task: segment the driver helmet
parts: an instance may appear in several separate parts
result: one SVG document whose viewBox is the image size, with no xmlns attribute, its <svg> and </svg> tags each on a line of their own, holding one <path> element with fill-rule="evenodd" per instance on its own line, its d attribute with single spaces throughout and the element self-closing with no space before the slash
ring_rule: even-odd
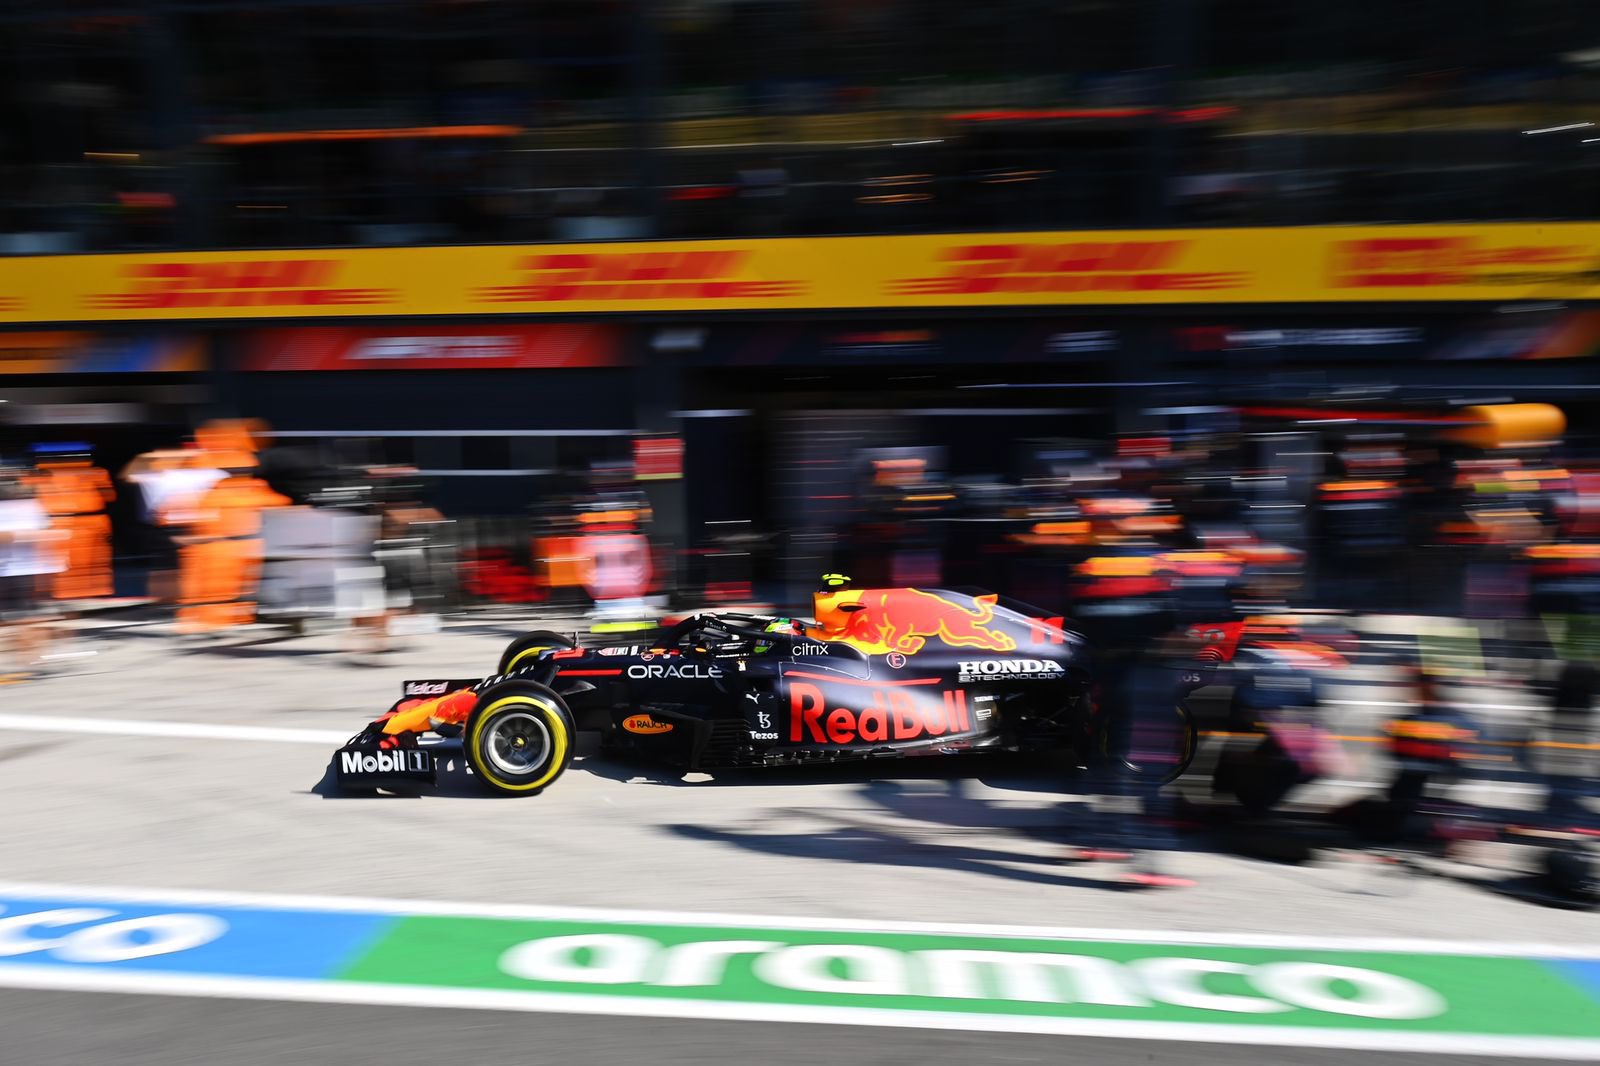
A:
<svg viewBox="0 0 1600 1066">
<path fill-rule="evenodd" d="M 851 613 L 859 609 L 861 593 L 849 576 L 836 573 L 824 574 L 818 589 L 813 593 L 814 617 L 825 640 L 842 637 L 848 632 Z"/>
<path fill-rule="evenodd" d="M 773 618 L 762 628 L 762 632 L 772 634 L 783 634 L 791 636 L 804 632 L 800 622 L 790 618 Z M 773 645 L 769 643 L 762 643 L 754 650 L 759 654 L 768 651 Z"/>
</svg>

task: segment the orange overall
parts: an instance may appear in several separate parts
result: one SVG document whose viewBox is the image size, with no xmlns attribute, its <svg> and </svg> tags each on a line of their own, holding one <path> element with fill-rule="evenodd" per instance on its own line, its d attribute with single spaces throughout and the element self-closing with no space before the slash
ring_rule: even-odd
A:
<svg viewBox="0 0 1600 1066">
<path fill-rule="evenodd" d="M 253 622 L 256 606 L 252 599 L 259 577 L 261 558 L 261 510 L 289 505 L 291 501 L 273 491 L 265 482 L 252 476 L 234 475 L 217 482 L 199 501 L 195 521 L 180 550 L 180 590 L 179 629 L 188 632 L 217 629 Z"/>
<path fill-rule="evenodd" d="M 60 567 L 53 577 L 52 592 L 55 599 L 79 599 L 112 595 L 111 523 L 104 509 L 115 496 L 109 473 L 85 460 L 60 460 L 40 463 L 31 481 L 39 503 L 51 517 L 53 529 L 66 534 L 58 547 Z"/>
</svg>

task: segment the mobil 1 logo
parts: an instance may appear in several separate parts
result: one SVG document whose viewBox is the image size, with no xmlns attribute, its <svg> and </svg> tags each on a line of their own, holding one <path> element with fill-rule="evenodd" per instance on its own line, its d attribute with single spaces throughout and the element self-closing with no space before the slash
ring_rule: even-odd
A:
<svg viewBox="0 0 1600 1066">
<path fill-rule="evenodd" d="M 402 781 L 415 781 L 432 784 L 435 780 L 435 768 L 431 752 L 417 748 L 383 750 L 366 747 L 346 747 L 337 752 L 334 761 L 336 777 L 340 784 L 370 787 L 383 782 Z"/>
</svg>

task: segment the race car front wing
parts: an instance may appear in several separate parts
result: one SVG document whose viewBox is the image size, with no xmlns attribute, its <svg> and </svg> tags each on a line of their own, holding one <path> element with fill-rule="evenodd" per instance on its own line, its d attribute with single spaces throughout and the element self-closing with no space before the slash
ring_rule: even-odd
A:
<svg viewBox="0 0 1600 1066">
<path fill-rule="evenodd" d="M 415 783 L 433 785 L 436 781 L 436 768 L 432 752 L 426 748 L 414 747 L 385 749 L 378 747 L 376 741 L 356 740 L 342 747 L 334 754 L 333 765 L 336 780 L 341 789 L 362 790 L 388 787 L 398 783 Z"/>
</svg>

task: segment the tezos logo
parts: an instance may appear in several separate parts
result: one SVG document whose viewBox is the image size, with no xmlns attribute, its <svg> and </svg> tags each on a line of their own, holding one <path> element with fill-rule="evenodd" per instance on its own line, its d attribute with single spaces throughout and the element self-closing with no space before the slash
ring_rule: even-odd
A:
<svg viewBox="0 0 1600 1066">
<path fill-rule="evenodd" d="M 1022 659 L 959 661 L 959 681 L 963 682 L 984 679 L 1050 679 L 1064 672 L 1059 664 L 1050 660 Z"/>
<path fill-rule="evenodd" d="M 674 727 L 671 723 L 657 722 L 647 714 L 627 716 L 622 723 L 622 727 L 625 731 L 640 735 L 651 735 L 667 733 L 672 731 Z"/>
<path fill-rule="evenodd" d="M 756 732 L 752 731 L 750 734 L 751 739 L 757 741 L 776 741 L 779 735 L 775 732 Z"/>
<path fill-rule="evenodd" d="M 342 773 L 349 774 L 398 773 L 425 771 L 429 769 L 429 753 L 414 749 L 363 753 L 356 751 L 341 751 L 340 756 L 340 768 Z"/>
<path fill-rule="evenodd" d="M 772 718 L 771 714 L 765 711 L 758 711 L 757 716 L 759 728 L 765 730 L 772 728 Z"/>
<path fill-rule="evenodd" d="M 722 667 L 698 663 L 672 664 L 653 664 L 640 664 L 632 665 L 627 668 L 627 677 L 634 679 L 653 679 L 668 678 L 691 679 L 715 679 L 723 676 Z"/>
</svg>

